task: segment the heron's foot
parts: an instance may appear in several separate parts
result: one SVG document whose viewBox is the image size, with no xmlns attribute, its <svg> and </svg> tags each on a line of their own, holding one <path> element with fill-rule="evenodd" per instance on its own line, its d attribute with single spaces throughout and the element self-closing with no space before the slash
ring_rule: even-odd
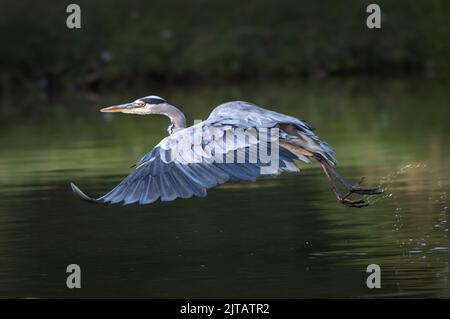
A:
<svg viewBox="0 0 450 319">
<path fill-rule="evenodd" d="M 364 181 L 365 177 L 361 177 L 359 181 L 354 185 L 349 186 L 348 189 L 348 194 L 343 198 L 346 198 L 353 194 L 372 195 L 382 194 L 383 190 L 377 187 L 370 187 L 364 188 L 366 187 L 361 187 L 362 182 Z"/>
<path fill-rule="evenodd" d="M 339 201 L 343 204 L 348 207 L 352 207 L 359 208 L 365 207 L 369 205 L 369 203 L 363 199 L 353 200 L 348 199 L 347 197 L 342 197 L 344 198 L 338 198 Z"/>
<path fill-rule="evenodd" d="M 350 185 L 348 188 L 348 192 L 344 197 L 338 196 L 338 199 L 340 202 L 348 207 L 355 207 L 359 208 L 364 207 L 369 205 L 369 203 L 365 200 L 361 198 L 362 199 L 354 200 L 350 200 L 349 198 L 352 194 L 369 195 L 375 195 L 383 193 L 383 192 L 384 191 L 379 188 L 368 187 L 368 188 L 361 187 L 362 182 L 364 181 L 365 177 L 363 177 L 354 185 Z"/>
</svg>

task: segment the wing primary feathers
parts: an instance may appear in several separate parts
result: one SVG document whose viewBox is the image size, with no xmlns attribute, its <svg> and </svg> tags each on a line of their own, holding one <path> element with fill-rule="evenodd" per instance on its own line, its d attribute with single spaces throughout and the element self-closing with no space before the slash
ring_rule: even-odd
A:
<svg viewBox="0 0 450 319">
<path fill-rule="evenodd" d="M 72 182 L 70 182 L 70 185 L 73 193 L 80 198 L 88 202 L 93 203 L 103 203 L 103 201 L 99 199 L 92 198 L 88 196 L 83 192 Z"/>
<path fill-rule="evenodd" d="M 149 187 L 147 191 L 147 195 L 146 197 L 145 204 L 149 204 L 154 202 L 160 197 L 160 193 L 157 181 L 156 180 L 153 176 L 150 180 L 149 185 Z"/>
</svg>

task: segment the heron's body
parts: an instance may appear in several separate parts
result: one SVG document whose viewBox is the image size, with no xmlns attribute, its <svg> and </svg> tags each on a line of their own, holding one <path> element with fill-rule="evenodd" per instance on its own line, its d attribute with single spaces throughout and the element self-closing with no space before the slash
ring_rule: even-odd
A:
<svg viewBox="0 0 450 319">
<path fill-rule="evenodd" d="M 236 121 L 242 121 L 245 126 L 256 128 L 273 128 L 278 127 L 281 132 L 279 137 L 281 142 L 285 145 L 285 148 L 293 150 L 296 146 L 304 149 L 302 150 L 296 150 L 294 153 L 306 150 L 312 153 L 316 152 L 322 155 L 333 164 L 336 164 L 337 162 L 333 155 L 333 150 L 324 142 L 319 139 L 313 132 L 314 129 L 304 121 L 291 116 L 268 110 L 248 102 L 239 101 L 235 101 L 222 104 L 215 108 L 211 113 L 209 118 L 229 118 Z"/>
<path fill-rule="evenodd" d="M 149 204 L 159 199 L 166 201 L 194 196 L 206 196 L 207 189 L 229 181 L 255 181 L 258 177 L 266 175 L 277 175 L 283 172 L 299 172 L 297 162 L 308 163 L 312 157 L 319 161 L 331 182 L 332 187 L 340 201 L 352 207 L 360 207 L 368 205 L 364 200 L 352 201 L 347 198 L 353 193 L 366 194 L 380 193 L 377 189 L 352 186 L 339 176 L 331 167 L 337 163 L 330 146 L 318 138 L 308 124 L 300 119 L 265 109 L 250 103 L 239 101 L 225 103 L 215 108 L 207 119 L 187 128 L 184 114 L 175 107 L 159 97 L 152 96 L 136 100 L 135 104 L 102 109 L 106 111 L 141 114 L 164 114 L 170 118 L 169 136 L 165 138 L 140 160 L 135 165 L 135 169 L 123 181 L 107 194 L 97 199 L 90 198 L 72 183 L 72 190 L 80 197 L 91 202 L 131 204 L 129 203 Z M 262 161 L 262 146 L 277 149 L 276 164 Z M 348 194 L 342 197 L 336 186 L 336 180 L 348 190 Z M 230 135 L 233 139 L 232 143 L 226 142 Z M 241 161 L 236 160 L 241 155 Z"/>
</svg>

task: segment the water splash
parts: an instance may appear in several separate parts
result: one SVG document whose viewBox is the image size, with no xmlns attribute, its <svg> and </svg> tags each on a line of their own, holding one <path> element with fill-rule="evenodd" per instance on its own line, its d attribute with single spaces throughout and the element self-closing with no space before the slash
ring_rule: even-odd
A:
<svg viewBox="0 0 450 319">
<path fill-rule="evenodd" d="M 422 163 L 411 163 L 402 167 L 396 171 L 388 174 L 388 175 L 381 177 L 379 182 L 378 187 L 384 191 L 383 195 L 374 197 L 369 196 L 365 196 L 365 198 L 370 204 L 374 204 L 380 201 L 382 201 L 396 197 L 393 191 L 391 191 L 393 184 L 399 180 L 401 176 L 412 170 L 419 169 L 426 169 L 428 164 Z"/>
</svg>

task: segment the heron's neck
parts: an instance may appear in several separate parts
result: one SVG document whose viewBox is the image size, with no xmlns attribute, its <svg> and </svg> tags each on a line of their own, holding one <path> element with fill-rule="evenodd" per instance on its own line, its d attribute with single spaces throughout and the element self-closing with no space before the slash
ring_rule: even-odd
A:
<svg viewBox="0 0 450 319">
<path fill-rule="evenodd" d="M 170 118 L 171 124 L 168 128 L 169 135 L 170 134 L 172 134 L 182 129 L 186 128 L 186 120 L 185 116 L 182 111 L 181 111 L 176 107 L 172 105 L 168 104 L 167 107 L 162 114 Z"/>
</svg>

